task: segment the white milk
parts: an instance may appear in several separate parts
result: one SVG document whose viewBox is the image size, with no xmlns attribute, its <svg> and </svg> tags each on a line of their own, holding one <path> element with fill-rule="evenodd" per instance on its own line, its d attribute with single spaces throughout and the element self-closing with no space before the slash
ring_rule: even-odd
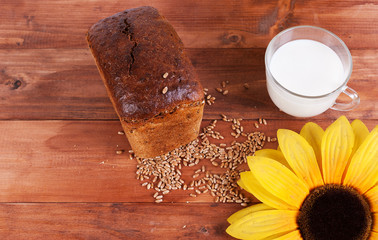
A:
<svg viewBox="0 0 378 240">
<path fill-rule="evenodd" d="M 346 78 L 344 71 L 343 65 L 338 55 L 329 47 L 319 42 L 312 40 L 301 39 L 299 40 L 294 40 L 285 44 L 278 48 L 271 58 L 269 66 L 271 74 L 278 83 L 289 91 L 299 95 L 312 97 L 319 96 L 331 93 L 342 85 Z M 279 87 L 274 82 L 267 73 L 268 89 L 270 96 L 275 104 L 282 110 L 291 115 L 302 117 L 313 116 L 321 113 L 331 107 L 339 94 L 341 90 L 336 93 L 333 97 L 321 98 L 303 98 L 293 95 Z"/>
</svg>

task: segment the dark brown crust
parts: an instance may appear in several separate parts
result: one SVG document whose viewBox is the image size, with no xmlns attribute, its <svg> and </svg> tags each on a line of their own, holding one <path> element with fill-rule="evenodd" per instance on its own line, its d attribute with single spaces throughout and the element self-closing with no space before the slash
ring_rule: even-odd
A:
<svg viewBox="0 0 378 240">
<path fill-rule="evenodd" d="M 202 101 L 204 97 L 201 84 L 189 59 L 185 54 L 182 42 L 173 28 L 158 12 L 154 7 L 141 7 L 124 11 L 99 21 L 90 28 L 87 35 L 88 43 L 113 104 L 121 120 L 128 122 L 143 122 L 156 116 L 172 112 L 178 106 L 183 106 Z M 162 93 L 163 87 L 168 87 L 167 93 Z M 162 78 L 167 71 L 168 77 Z"/>
</svg>

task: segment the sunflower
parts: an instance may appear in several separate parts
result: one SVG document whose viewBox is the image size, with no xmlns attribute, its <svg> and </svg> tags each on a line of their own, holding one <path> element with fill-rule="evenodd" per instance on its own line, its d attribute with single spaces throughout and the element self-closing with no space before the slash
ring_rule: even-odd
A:
<svg viewBox="0 0 378 240">
<path fill-rule="evenodd" d="M 279 146 L 278 150 L 268 149 L 257 151 L 254 156 L 248 157 L 248 165 L 251 171 L 241 172 L 238 184 L 262 202 L 243 209 L 230 216 L 227 220 L 231 224 L 225 232 L 236 238 L 243 239 L 315 240 L 352 240 L 378 239 L 378 125 L 369 133 L 367 127 L 359 120 L 355 120 L 350 124 L 346 117 L 342 116 L 329 126 L 325 131 L 315 123 L 310 122 L 304 125 L 299 134 L 288 129 L 279 129 L 277 135 Z"/>
</svg>

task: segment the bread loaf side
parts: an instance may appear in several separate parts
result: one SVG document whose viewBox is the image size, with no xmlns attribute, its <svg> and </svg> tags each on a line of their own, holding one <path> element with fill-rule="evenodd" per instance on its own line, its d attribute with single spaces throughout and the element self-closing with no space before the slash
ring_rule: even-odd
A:
<svg viewBox="0 0 378 240">
<path fill-rule="evenodd" d="M 195 139 L 198 135 L 203 113 L 204 101 L 203 90 L 195 70 L 185 52 L 184 47 L 179 37 L 173 28 L 168 22 L 154 7 L 140 7 L 121 12 L 99 21 L 90 28 L 87 35 L 87 40 L 112 103 L 118 115 L 131 146 L 137 156 L 142 157 L 152 157 L 163 154 Z"/>
</svg>

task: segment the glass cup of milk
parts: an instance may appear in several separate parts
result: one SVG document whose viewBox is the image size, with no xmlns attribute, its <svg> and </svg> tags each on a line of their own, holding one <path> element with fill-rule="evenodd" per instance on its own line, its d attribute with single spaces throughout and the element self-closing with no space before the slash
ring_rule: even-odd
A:
<svg viewBox="0 0 378 240">
<path fill-rule="evenodd" d="M 265 58 L 267 85 L 269 96 L 277 107 L 284 112 L 290 115 L 298 117 L 311 117 L 322 113 L 329 108 L 340 111 L 347 111 L 356 107 L 359 103 L 360 99 L 356 91 L 347 86 L 352 70 L 352 58 L 349 50 L 343 41 L 334 34 L 322 28 L 311 26 L 297 26 L 285 30 L 281 32 L 273 38 L 266 49 Z M 345 102 L 337 102 L 337 98 L 342 93 L 349 97 L 351 101 Z"/>
</svg>

